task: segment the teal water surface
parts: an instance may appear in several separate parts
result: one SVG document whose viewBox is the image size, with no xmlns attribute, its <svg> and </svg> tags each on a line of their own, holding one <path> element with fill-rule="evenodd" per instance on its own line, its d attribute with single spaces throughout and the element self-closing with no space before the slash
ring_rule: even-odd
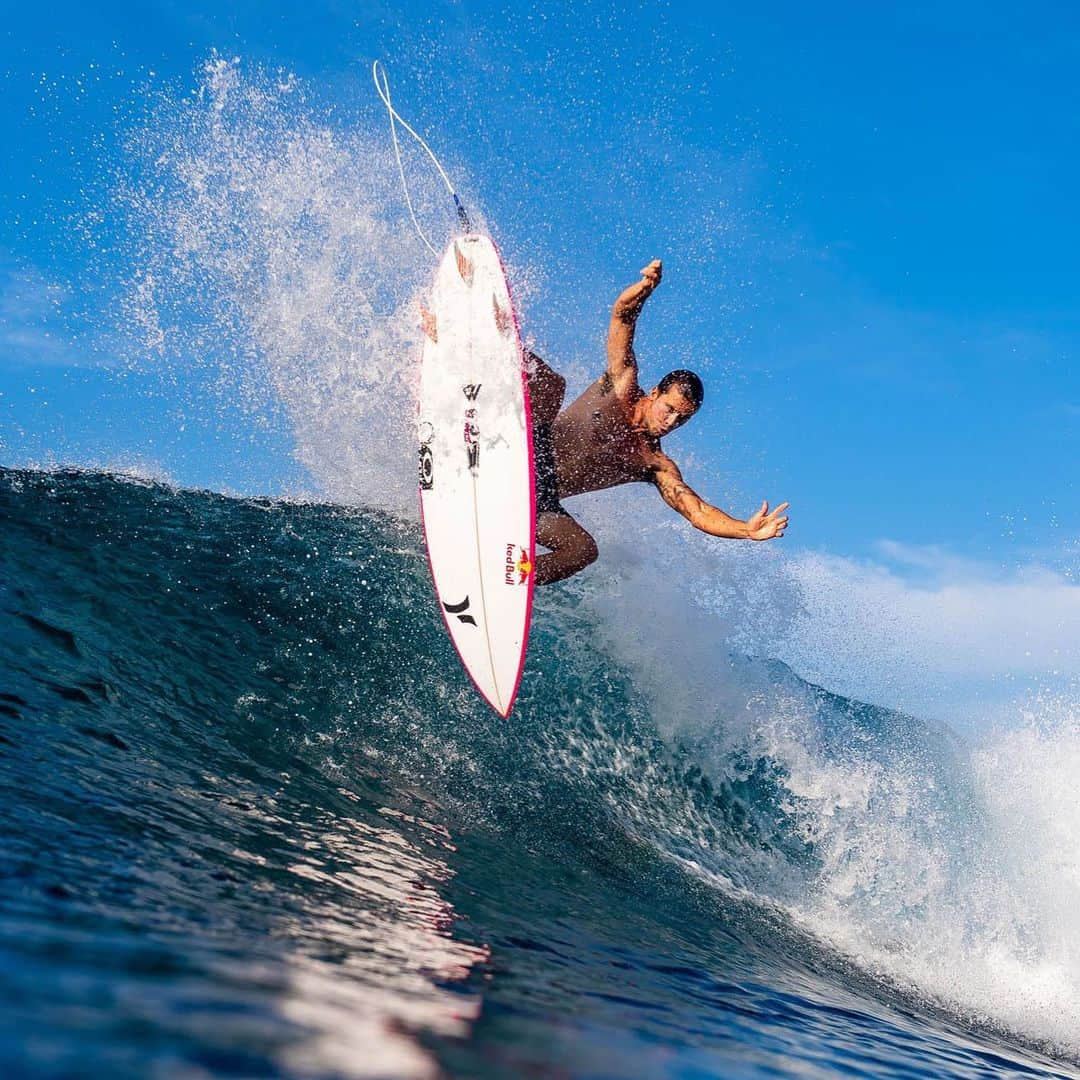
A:
<svg viewBox="0 0 1080 1080">
<path fill-rule="evenodd" d="M 717 714 L 679 738 L 628 669 L 604 652 L 587 599 L 570 589 L 541 594 L 521 695 L 510 722 L 501 721 L 473 692 L 442 629 L 417 526 L 370 510 L 230 498 L 96 473 L 4 471 L 0 472 L 0 1062 L 5 1076 L 868 1076 L 985 1077 L 1077 1074 L 1068 1048 L 890 975 L 797 917 L 835 855 L 825 831 L 810 828 L 789 765 L 729 736 L 733 719 Z M 979 810 L 955 775 L 952 739 L 913 720 L 829 695 L 766 663 L 757 676 L 809 710 L 823 761 L 884 771 L 912 767 L 925 779 L 917 826 L 930 837 Z M 886 945 L 901 953 L 924 899 L 893 908 Z M 885 903 L 866 884 L 859 904 Z"/>
</svg>

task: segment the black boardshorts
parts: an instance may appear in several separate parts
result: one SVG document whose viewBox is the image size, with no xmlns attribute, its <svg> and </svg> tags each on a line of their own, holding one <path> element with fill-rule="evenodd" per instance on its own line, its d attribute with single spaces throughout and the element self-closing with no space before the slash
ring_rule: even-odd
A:
<svg viewBox="0 0 1080 1080">
<path fill-rule="evenodd" d="M 562 514 L 566 513 L 559 501 L 558 492 L 558 480 L 550 424 L 539 424 L 534 427 L 533 436 L 534 464 L 536 491 L 536 514 L 548 512 Z"/>
</svg>

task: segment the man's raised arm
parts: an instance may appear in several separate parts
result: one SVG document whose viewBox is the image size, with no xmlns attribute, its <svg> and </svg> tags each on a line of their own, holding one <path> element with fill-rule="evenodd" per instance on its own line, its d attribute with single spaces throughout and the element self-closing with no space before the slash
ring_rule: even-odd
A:
<svg viewBox="0 0 1080 1080">
<path fill-rule="evenodd" d="M 717 537 L 760 541 L 783 536 L 789 520 L 784 514 L 789 505 L 786 501 L 770 513 L 767 501 L 747 521 L 742 521 L 707 503 L 684 481 L 678 468 L 672 460 L 664 456 L 654 472 L 653 479 L 665 502 L 700 530 Z"/>
<path fill-rule="evenodd" d="M 660 282 L 662 274 L 662 264 L 660 260 L 654 260 L 641 270 L 641 280 L 625 289 L 615 301 L 609 326 L 607 351 L 608 357 L 608 374 L 614 381 L 618 390 L 626 390 L 637 383 L 637 366 L 633 348 L 633 340 L 636 321 L 646 300 Z"/>
</svg>

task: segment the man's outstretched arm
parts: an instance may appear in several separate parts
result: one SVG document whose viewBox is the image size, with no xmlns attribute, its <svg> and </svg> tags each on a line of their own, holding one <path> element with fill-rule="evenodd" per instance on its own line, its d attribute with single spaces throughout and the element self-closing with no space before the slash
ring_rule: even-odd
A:
<svg viewBox="0 0 1080 1080">
<path fill-rule="evenodd" d="M 609 326 L 607 351 L 608 359 L 608 373 L 619 388 L 627 388 L 637 383 L 637 362 L 632 348 L 636 321 L 646 300 L 660 282 L 662 275 L 662 264 L 660 260 L 654 260 L 641 270 L 641 280 L 625 289 L 615 301 Z"/>
<path fill-rule="evenodd" d="M 783 536 L 789 520 L 784 513 L 790 504 L 785 502 L 770 513 L 767 502 L 763 502 L 758 511 L 745 521 L 734 518 L 701 498 L 683 479 L 679 470 L 673 461 L 665 457 L 654 473 L 654 481 L 664 501 L 700 530 L 716 537 L 762 541 Z"/>
</svg>

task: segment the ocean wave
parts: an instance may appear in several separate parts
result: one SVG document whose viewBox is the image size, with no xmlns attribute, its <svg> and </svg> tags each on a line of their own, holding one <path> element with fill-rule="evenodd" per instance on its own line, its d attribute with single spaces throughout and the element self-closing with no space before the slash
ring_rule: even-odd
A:
<svg viewBox="0 0 1080 1080">
<path fill-rule="evenodd" d="M 442 630 L 416 525 L 375 509 L 228 497 L 92 472 L 0 471 L 0 604 L 4 612 L 0 744 L 10 799 L 4 799 L 7 918 L 2 949 L 19 957 L 17 988 L 49 1003 L 35 1022 L 57 1033 L 63 1009 L 92 1008 L 66 981 L 77 967 L 97 989 L 123 984 L 134 997 L 93 1013 L 104 1023 L 136 1022 L 143 964 L 175 975 L 151 1027 L 172 1031 L 185 978 L 206 987 L 240 977 L 264 1059 L 281 1062 L 301 1046 L 340 1071 L 352 1044 L 309 1004 L 325 995 L 326 1017 L 351 1004 L 386 1028 L 400 1021 L 441 1033 L 461 1030 L 455 994 L 478 1005 L 475 973 L 487 965 L 488 942 L 460 934 L 442 886 L 453 877 L 453 836 L 486 836 L 506 852 L 534 851 L 569 874 L 625 881 L 628 870 L 688 903 L 703 884 L 724 907 L 743 948 L 776 964 L 832 968 L 847 990 L 888 987 L 905 1001 L 1068 1057 L 1079 1053 L 1080 936 L 1069 900 L 1080 873 L 1069 853 L 1076 723 L 1068 719 L 971 747 L 943 728 L 809 686 L 783 664 L 731 655 L 717 634 L 706 650 L 691 607 L 684 628 L 637 657 L 629 642 L 648 631 L 624 610 L 617 639 L 607 624 L 609 598 L 588 587 L 556 589 L 541 599 L 518 705 L 509 722 L 500 721 L 473 693 Z M 257 997 L 247 975 L 226 974 L 240 949 L 296 1007 Z M 411 1039 L 382 1047 L 401 1059 L 390 1071 L 421 1075 L 435 1067 Z M 337 981 L 319 959 L 357 956 L 378 954 Z M 288 941 L 290 991 L 281 990 L 272 942 Z M 304 1034 L 276 1043 L 268 1016 L 288 1016 Z M 199 961 L 177 958 L 175 934 L 189 936 Z M 215 1038 L 247 1043 L 227 1024 Z M 366 913 L 360 930 L 349 907 Z"/>
</svg>

